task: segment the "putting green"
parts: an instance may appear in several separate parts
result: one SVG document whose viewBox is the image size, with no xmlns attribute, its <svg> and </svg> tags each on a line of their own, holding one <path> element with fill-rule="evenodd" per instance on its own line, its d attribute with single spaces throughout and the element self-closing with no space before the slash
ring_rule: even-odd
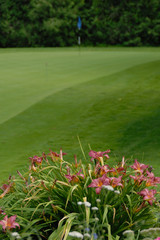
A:
<svg viewBox="0 0 160 240">
<path fill-rule="evenodd" d="M 61 49 L 47 48 L 45 49 L 1 49 L 0 52 L 0 106 L 0 141 L 1 145 L 0 154 L 1 158 L 0 165 L 2 179 L 28 163 L 28 157 L 37 154 L 41 154 L 42 150 L 48 152 L 50 147 L 57 152 L 61 146 L 65 152 L 69 152 L 68 158 L 73 159 L 73 154 L 78 153 L 78 157 L 82 157 L 81 152 L 77 138 L 79 136 L 86 152 L 88 151 L 88 143 L 92 146 L 93 150 L 104 150 L 111 147 L 113 154 L 120 156 L 124 155 L 128 157 L 132 155 L 141 159 L 143 158 L 157 168 L 159 162 L 160 152 L 159 148 L 160 140 L 160 132 L 159 128 L 160 118 L 160 103 L 159 99 L 160 93 L 160 48 L 105 48 L 101 49 L 97 48 L 82 48 L 80 53 L 76 48 Z"/>
</svg>

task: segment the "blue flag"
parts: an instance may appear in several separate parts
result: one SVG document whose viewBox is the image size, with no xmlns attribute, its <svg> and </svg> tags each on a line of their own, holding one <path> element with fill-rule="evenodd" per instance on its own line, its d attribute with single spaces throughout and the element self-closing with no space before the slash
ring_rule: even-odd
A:
<svg viewBox="0 0 160 240">
<path fill-rule="evenodd" d="M 79 16 L 78 19 L 77 26 L 79 30 L 81 29 L 82 25 L 81 18 Z"/>
</svg>

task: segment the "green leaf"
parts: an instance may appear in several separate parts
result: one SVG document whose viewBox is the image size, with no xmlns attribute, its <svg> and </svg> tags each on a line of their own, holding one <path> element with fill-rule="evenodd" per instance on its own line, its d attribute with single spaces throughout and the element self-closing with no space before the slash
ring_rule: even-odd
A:
<svg viewBox="0 0 160 240">
<path fill-rule="evenodd" d="M 71 186 L 70 190 L 69 190 L 66 202 L 65 209 L 67 207 L 68 203 L 69 200 L 72 195 L 72 194 L 77 187 L 78 189 L 78 184 L 74 186 Z"/>
<path fill-rule="evenodd" d="M 74 220 L 77 215 L 76 213 L 72 213 L 70 214 L 69 214 L 62 219 L 59 223 L 59 225 L 57 229 L 58 230 L 56 230 L 49 236 L 48 240 L 66 240 L 69 232 L 71 228 L 72 224 Z M 66 219 L 66 222 L 63 226 L 63 223 Z"/>
</svg>

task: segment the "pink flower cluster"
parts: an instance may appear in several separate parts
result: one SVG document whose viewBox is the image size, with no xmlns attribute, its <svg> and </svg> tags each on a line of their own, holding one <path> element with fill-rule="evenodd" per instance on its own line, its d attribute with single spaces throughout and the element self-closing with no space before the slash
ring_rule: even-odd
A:
<svg viewBox="0 0 160 240">
<path fill-rule="evenodd" d="M 107 186 L 109 185 L 113 187 L 114 188 L 118 186 L 119 186 L 123 187 L 123 185 L 121 181 L 122 181 L 122 176 L 117 177 L 119 178 L 114 177 L 110 177 L 110 178 L 106 176 L 106 175 L 105 173 L 102 177 L 95 179 L 93 179 L 91 184 L 87 186 L 90 187 L 95 187 L 96 189 L 96 193 L 99 194 L 100 194 L 101 190 L 103 186 Z"/>
<path fill-rule="evenodd" d="M 130 175 L 130 178 L 133 179 L 135 184 L 140 186 L 141 184 L 145 184 L 146 187 L 155 186 L 157 186 L 157 184 L 160 184 L 160 177 L 155 177 L 153 172 L 148 171 L 149 166 L 144 164 L 139 163 L 136 159 L 135 162 L 132 166 L 129 166 L 135 171 L 135 175 Z M 144 198 L 143 199 L 143 200 L 148 202 L 151 206 L 153 203 L 153 201 L 157 200 L 156 199 L 154 195 L 158 192 L 154 189 L 149 190 L 146 188 L 141 191 L 137 193 Z"/>
<path fill-rule="evenodd" d="M 40 157 L 36 155 L 32 157 L 29 157 L 29 158 L 31 161 L 31 167 L 30 165 L 29 169 L 34 171 L 35 173 L 37 170 L 37 166 L 41 166 L 44 159 L 47 163 L 48 162 L 47 157 L 47 155 L 52 159 L 52 161 L 55 161 L 60 159 L 62 160 L 64 155 L 66 155 L 66 153 L 63 153 L 61 148 L 60 153 L 61 154 L 59 154 L 55 152 L 53 152 L 50 148 L 50 153 L 48 154 L 46 155 L 44 152 L 43 152 L 41 157 Z"/>
<path fill-rule="evenodd" d="M 102 187 L 105 186 L 109 185 L 115 188 L 117 187 L 124 188 L 126 183 L 126 172 L 128 167 L 125 162 L 123 156 L 122 162 L 117 166 L 113 168 L 110 168 L 109 165 L 102 165 L 103 161 L 98 161 L 94 169 L 94 176 L 92 177 L 95 177 L 92 181 L 88 186 L 89 187 L 96 188 L 96 194 L 100 194 Z M 141 186 L 142 184 L 147 187 L 152 186 L 158 186 L 156 185 L 160 183 L 160 177 L 155 177 L 153 172 L 149 171 L 150 170 L 149 166 L 138 162 L 139 161 L 135 160 L 134 164 L 130 166 L 129 167 L 134 170 L 134 175 L 129 175 L 130 179 L 133 179 L 135 185 Z M 154 189 L 150 190 L 146 188 L 144 188 L 144 189 L 136 194 L 140 195 L 143 198 L 144 202 L 148 202 L 151 206 L 153 203 L 153 201 L 156 201 L 155 194 L 158 192 Z M 91 150 L 89 153 L 89 156 L 92 157 L 91 160 L 95 159 L 99 160 L 100 157 L 104 159 L 104 157 L 108 159 L 109 157 L 106 153 L 110 152 L 110 150 L 109 150 L 102 152 L 96 152 Z"/>
<path fill-rule="evenodd" d="M 138 212 L 141 208 L 145 206 L 146 202 L 150 205 L 157 201 L 155 195 L 158 192 L 154 189 L 146 188 L 149 187 L 156 187 L 160 182 L 160 177 L 155 177 L 149 166 L 138 162 L 137 159 L 131 166 L 127 166 L 126 162 L 123 157 L 121 162 L 114 167 L 110 167 L 110 166 L 104 162 L 109 159 L 108 152 L 109 154 L 110 150 L 96 152 L 92 150 L 88 153 L 91 158 L 92 164 L 88 164 L 85 169 L 81 162 L 77 163 L 77 158 L 75 155 L 75 164 L 70 164 L 63 161 L 63 157 L 67 153 L 62 153 L 62 149 L 59 154 L 50 150 L 50 153 L 46 155 L 44 152 L 41 157 L 35 155 L 34 157 L 30 157 L 31 163 L 29 174 L 31 181 L 34 182 L 34 178 L 39 168 L 43 168 L 42 167 L 43 160 L 50 165 L 50 161 L 57 163 L 58 161 L 60 164 L 60 171 L 63 177 L 65 177 L 68 182 L 67 184 L 81 184 L 83 190 L 83 186 L 86 182 L 87 178 L 88 188 L 94 188 L 96 193 L 96 194 L 100 194 L 103 187 L 109 190 L 119 190 L 114 192 L 124 193 L 123 192 L 128 183 L 132 185 L 135 193 L 141 201 L 135 212 Z M 15 221 L 17 216 L 16 215 L 9 217 L 0 207 L 0 214 L 5 215 L 3 220 L 0 221 L 0 225 L 1 225 L 4 231 L 10 230 L 14 228 L 19 227 L 20 228 L 19 224 Z M 0 199 L 13 190 L 13 181 L 8 181 L 8 184 L 3 184 L 1 188 L 2 192 L 0 195 Z M 23 179 L 28 187 L 28 179 L 23 177 L 21 173 L 17 171 L 20 177 Z M 41 181 L 41 185 L 48 190 L 48 186 L 45 185 L 45 182 Z M 65 170 L 62 168 L 65 164 Z M 54 181 L 53 187 L 56 182 L 57 180 Z M 159 238 L 154 240 L 160 240 L 160 236 Z M 88 180 L 91 181 L 88 184 Z M 47 156 L 49 157 L 47 160 Z"/>
<path fill-rule="evenodd" d="M 94 171 L 94 177 L 98 177 L 94 179 L 93 179 L 91 183 L 87 186 L 90 187 L 96 188 L 96 193 L 99 195 L 103 186 L 107 186 L 109 185 L 113 187 L 114 188 L 118 187 L 118 186 L 122 188 L 123 186 L 122 177 L 123 173 L 124 175 L 126 170 L 124 167 L 124 159 L 123 157 L 122 162 L 120 165 L 113 168 L 110 168 L 109 165 L 102 165 L 103 161 L 100 161 L 100 158 L 103 158 L 108 159 L 109 157 L 107 153 L 111 152 L 108 150 L 101 152 L 96 152 L 92 150 L 89 152 L 89 156 L 92 157 L 91 160 L 96 159 L 99 161 L 96 164 Z M 120 175 L 121 173 L 121 177 Z"/>
<path fill-rule="evenodd" d="M 149 171 L 145 171 L 145 173 L 141 174 L 137 174 L 136 172 L 135 176 L 130 175 L 130 178 L 134 179 L 135 184 L 139 185 L 143 183 L 141 182 L 145 182 L 146 187 L 153 186 L 158 186 L 156 185 L 160 183 L 160 177 L 156 177 L 155 178 L 154 173 L 150 173 Z"/>
</svg>

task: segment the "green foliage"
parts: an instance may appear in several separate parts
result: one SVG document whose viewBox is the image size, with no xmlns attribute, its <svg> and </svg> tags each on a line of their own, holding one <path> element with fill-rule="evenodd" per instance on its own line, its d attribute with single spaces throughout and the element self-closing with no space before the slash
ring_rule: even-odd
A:
<svg viewBox="0 0 160 240">
<path fill-rule="evenodd" d="M 77 44 L 77 38 L 80 33 L 83 45 L 118 45 L 131 46 L 152 45 L 157 46 L 159 45 L 160 23 L 160 8 L 158 0 L 144 1 L 136 1 L 132 0 L 126 1 L 109 1 L 105 0 L 101 1 L 96 0 L 92 1 L 76 0 L 72 1 L 66 0 L 61 1 L 53 0 L 17 0 L 13 2 L 12 0 L 8 0 L 4 1 L 1 1 L 0 6 L 1 19 L 0 26 L 1 33 L 0 40 L 0 47 L 49 46 L 72 46 Z M 82 19 L 82 30 L 78 34 L 77 25 L 77 19 L 80 15 Z"/>
<path fill-rule="evenodd" d="M 108 154 L 111 151 L 97 152 L 91 150 L 89 154 L 93 160 L 84 165 L 75 157 L 75 163 L 70 163 L 64 160 L 62 150 L 58 154 L 50 150 L 50 154 L 43 153 L 41 157 L 35 156 L 31 159 L 31 164 L 29 170 L 25 170 L 22 174 L 17 170 L 18 175 L 9 178 L 7 184 L 2 185 L 0 197 L 0 207 L 1 212 L 0 217 L 0 224 L 4 228 L 0 232 L 0 238 L 7 239 L 13 232 L 15 226 L 6 221 L 4 226 L 4 215 L 17 217 L 16 221 L 20 226 L 18 232 L 23 239 L 27 239 L 30 236 L 36 239 L 60 240 L 61 239 L 68 240 L 72 239 L 73 234 L 81 234 L 86 240 L 88 234 L 92 240 L 95 235 L 100 239 L 117 240 L 124 235 L 124 231 L 132 229 L 137 234 L 139 229 L 143 230 L 152 227 L 159 226 L 159 218 L 158 214 L 159 208 L 159 202 L 155 199 L 156 190 L 151 189 L 156 187 L 160 182 L 160 178 L 154 176 L 149 167 L 136 161 L 132 166 L 128 166 L 124 158 L 118 164 L 113 166 L 109 165 Z"/>
</svg>

